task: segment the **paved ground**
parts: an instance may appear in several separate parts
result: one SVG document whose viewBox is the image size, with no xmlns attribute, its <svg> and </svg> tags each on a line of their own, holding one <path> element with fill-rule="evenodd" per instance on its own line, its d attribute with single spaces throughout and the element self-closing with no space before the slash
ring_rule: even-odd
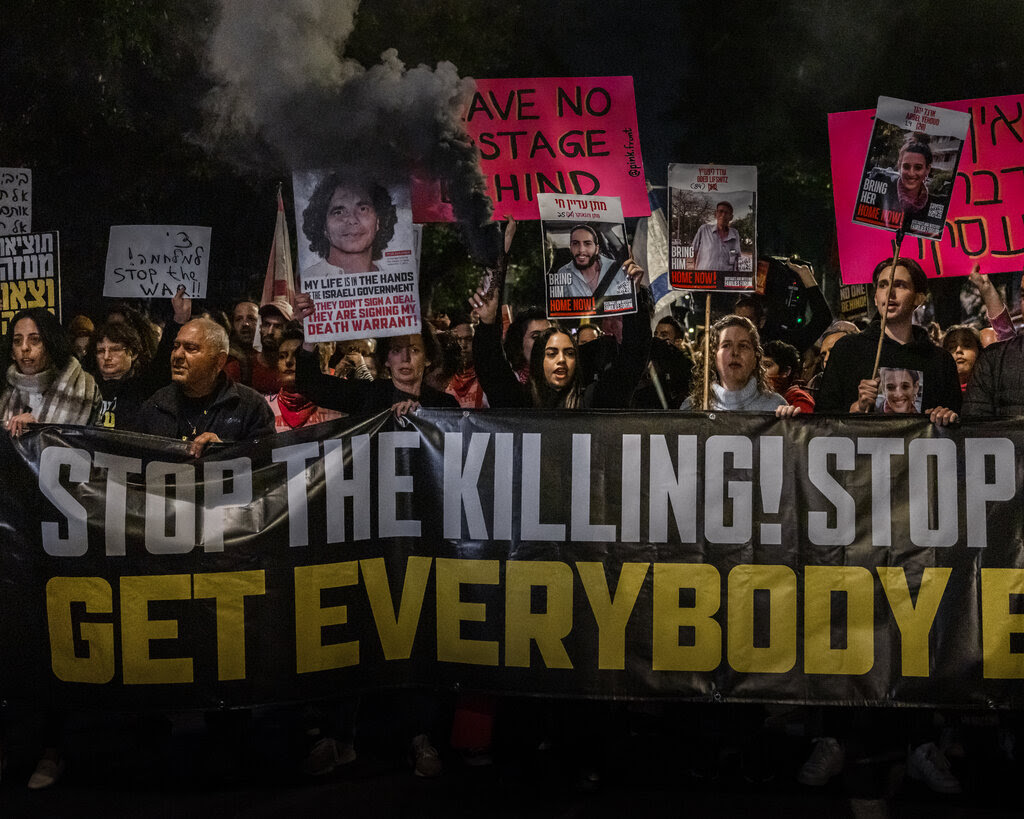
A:
<svg viewBox="0 0 1024 819">
<path fill-rule="evenodd" d="M 687 742 L 649 718 L 602 742 L 600 782 L 587 787 L 580 771 L 581 751 L 540 751 L 513 744 L 498 747 L 493 766 L 470 767 L 454 752 L 443 750 L 445 772 L 435 781 L 413 777 L 405 755 L 388 734 L 368 732 L 359 739 L 357 761 L 315 780 L 298 774 L 294 756 L 282 752 L 288 742 L 274 719 L 244 734 L 242 744 L 212 742 L 201 720 L 152 725 L 130 718 L 94 717 L 69 721 L 66 738 L 68 769 L 62 781 L 50 790 L 30 792 L 23 786 L 34 764 L 29 738 L 9 730 L 7 746 L 10 761 L 0 786 L 0 816 L 7 817 L 287 817 L 446 817 L 619 818 L 682 816 L 833 817 L 1007 817 L 1024 815 L 1020 765 L 1007 762 L 980 732 L 979 748 L 954 764 L 966 790 L 961 796 L 939 796 L 906 777 L 901 751 L 894 748 L 867 762 L 854 762 L 825 788 L 813 789 L 796 785 L 793 776 L 807 750 L 806 740 L 777 734 L 762 748 L 752 769 L 743 759 L 749 749 L 728 741 L 718 745 Z"/>
</svg>

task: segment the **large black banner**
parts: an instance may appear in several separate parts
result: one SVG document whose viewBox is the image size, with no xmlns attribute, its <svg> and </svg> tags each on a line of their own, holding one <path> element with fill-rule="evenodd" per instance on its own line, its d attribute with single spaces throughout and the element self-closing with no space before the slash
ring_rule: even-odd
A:
<svg viewBox="0 0 1024 819">
<path fill-rule="evenodd" d="M 0 692 L 7 697 L 79 706 L 154 707 L 241 705 L 331 696 L 379 687 L 421 685 L 567 696 L 1014 706 L 1024 704 L 1024 562 L 1021 497 L 1021 423 L 1001 420 L 939 430 L 923 420 L 869 416 L 792 418 L 742 414 L 422 412 L 399 425 L 388 414 L 336 422 L 243 445 L 223 446 L 195 462 L 179 442 L 95 429 L 50 426 L 0 443 L 5 471 L 0 499 Z"/>
</svg>

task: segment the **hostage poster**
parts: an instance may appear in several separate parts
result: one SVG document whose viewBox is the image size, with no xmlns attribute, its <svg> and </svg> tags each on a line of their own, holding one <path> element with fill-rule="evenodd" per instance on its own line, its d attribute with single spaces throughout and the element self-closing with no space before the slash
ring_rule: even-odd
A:
<svg viewBox="0 0 1024 819">
<path fill-rule="evenodd" d="M 578 198 L 542 193 L 538 198 L 544 239 L 546 305 L 548 318 L 570 318 L 617 315 L 637 312 L 637 298 L 634 284 L 626 275 L 623 264 L 630 256 L 618 197 L 596 197 Z"/>
<path fill-rule="evenodd" d="M 976 263 L 984 273 L 1020 273 L 1024 258 L 1024 95 L 1003 96 L 939 102 L 937 106 L 969 115 L 969 125 L 963 150 L 952 185 L 948 212 L 942 234 L 932 238 L 914 237 L 901 245 L 901 255 L 919 262 L 929 277 L 967 276 Z M 829 114 L 829 134 L 835 218 L 842 278 L 845 284 L 869 283 L 874 264 L 892 254 L 891 233 L 852 220 L 861 192 L 864 163 L 864 146 L 869 143 L 874 121 L 875 109 Z M 935 165 L 927 187 L 935 189 Z"/>
<path fill-rule="evenodd" d="M 675 163 L 668 166 L 670 267 L 670 281 L 673 288 L 683 290 L 734 291 L 753 290 L 755 285 L 757 178 L 756 166 L 688 165 Z"/>
<path fill-rule="evenodd" d="M 970 117 L 965 113 L 888 97 L 879 97 L 873 129 L 862 176 L 853 221 L 928 239 L 939 238 L 942 234 Z"/>
<path fill-rule="evenodd" d="M 296 173 L 293 178 L 301 287 L 314 301 L 316 311 L 305 320 L 306 341 L 314 342 L 412 334 L 420 332 L 420 318 L 417 246 L 412 224 L 408 186 L 387 187 L 371 177 L 332 169 Z"/>
</svg>

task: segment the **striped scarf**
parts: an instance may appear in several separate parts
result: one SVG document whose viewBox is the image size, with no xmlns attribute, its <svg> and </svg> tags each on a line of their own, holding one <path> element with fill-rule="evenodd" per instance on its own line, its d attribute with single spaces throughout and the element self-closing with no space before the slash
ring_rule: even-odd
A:
<svg viewBox="0 0 1024 819">
<path fill-rule="evenodd" d="M 13 364 L 9 366 L 6 377 L 7 386 L 0 395 L 0 416 L 4 424 L 14 416 L 30 410 L 30 401 L 34 395 L 42 398 L 38 412 L 33 413 L 37 422 L 59 424 L 90 424 L 99 408 L 100 392 L 93 378 L 82 369 L 77 359 L 72 357 L 66 367 L 61 372 L 51 369 L 36 375 L 21 374 Z"/>
</svg>

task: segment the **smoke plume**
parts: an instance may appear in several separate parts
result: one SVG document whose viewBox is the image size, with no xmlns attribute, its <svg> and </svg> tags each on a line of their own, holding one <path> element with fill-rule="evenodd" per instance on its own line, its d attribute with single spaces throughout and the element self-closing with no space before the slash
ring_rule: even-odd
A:
<svg viewBox="0 0 1024 819">
<path fill-rule="evenodd" d="M 460 124 L 460 114 L 476 88 L 472 78 L 460 78 L 455 65 L 442 61 L 433 69 L 423 65 L 408 69 L 392 48 L 382 53 L 380 63 L 369 68 L 343 56 L 345 45 L 353 30 L 358 0 L 221 0 L 221 17 L 207 47 L 208 70 L 217 84 L 206 100 L 208 142 L 241 167 L 253 168 L 268 159 L 267 151 L 294 171 L 327 167 L 370 173 L 385 185 L 407 182 L 414 169 L 446 181 L 452 205 L 474 255 L 482 262 L 495 256 L 495 231 L 488 229 L 492 210 L 473 147 Z"/>
</svg>

